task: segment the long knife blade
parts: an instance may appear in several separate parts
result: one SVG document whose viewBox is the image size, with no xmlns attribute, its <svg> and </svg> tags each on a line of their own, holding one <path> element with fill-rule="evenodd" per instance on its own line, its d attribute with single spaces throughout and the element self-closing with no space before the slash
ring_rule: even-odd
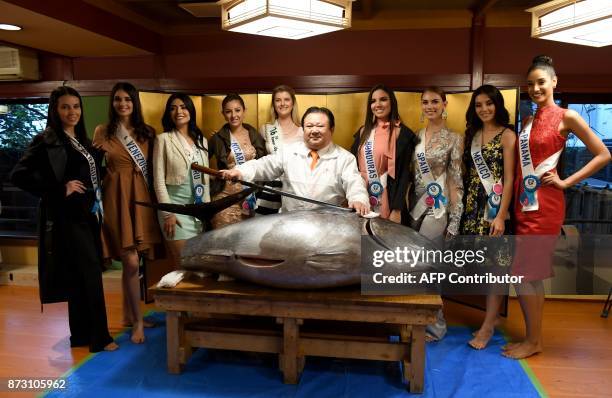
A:
<svg viewBox="0 0 612 398">
<path fill-rule="evenodd" d="M 294 199 L 314 204 L 333 208 L 339 210 L 352 212 L 356 211 L 352 208 L 347 208 L 329 203 L 308 198 L 284 191 L 280 190 L 264 185 L 262 185 L 238 179 L 232 180 L 246 186 L 269 192 Z M 214 176 L 221 179 L 221 173 L 217 170 L 194 163 L 191 164 L 192 169 Z"/>
</svg>

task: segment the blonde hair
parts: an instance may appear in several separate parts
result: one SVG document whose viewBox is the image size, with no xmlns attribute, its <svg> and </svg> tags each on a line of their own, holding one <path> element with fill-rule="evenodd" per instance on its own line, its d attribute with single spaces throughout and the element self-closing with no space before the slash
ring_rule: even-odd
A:
<svg viewBox="0 0 612 398">
<path fill-rule="evenodd" d="M 300 120 L 299 115 L 298 106 L 295 94 L 295 90 L 289 86 L 285 85 L 280 85 L 275 87 L 272 91 L 270 113 L 268 123 L 273 124 L 278 117 L 274 105 L 275 95 L 281 92 L 287 92 L 290 96 L 292 100 L 293 104 L 291 118 L 295 125 L 300 126 Z"/>
</svg>

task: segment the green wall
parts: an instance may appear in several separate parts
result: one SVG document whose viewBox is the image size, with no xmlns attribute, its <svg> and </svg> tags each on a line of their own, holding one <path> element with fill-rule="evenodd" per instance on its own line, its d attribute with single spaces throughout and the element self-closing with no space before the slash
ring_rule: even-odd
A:
<svg viewBox="0 0 612 398">
<path fill-rule="evenodd" d="M 83 97 L 83 105 L 85 118 L 84 120 L 89 138 L 93 137 L 94 130 L 97 125 L 107 122 L 108 118 L 109 96 L 89 96 L 87 97 Z"/>
</svg>

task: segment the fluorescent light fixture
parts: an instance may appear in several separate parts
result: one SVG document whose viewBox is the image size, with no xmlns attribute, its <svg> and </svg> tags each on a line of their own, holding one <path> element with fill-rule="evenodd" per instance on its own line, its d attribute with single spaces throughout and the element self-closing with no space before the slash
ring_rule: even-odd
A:
<svg viewBox="0 0 612 398">
<path fill-rule="evenodd" d="M 16 25 L 8 24 L 1 24 L 0 22 L 0 30 L 15 31 L 23 30 L 22 29 L 22 27 Z"/>
<path fill-rule="evenodd" d="M 296 40 L 348 28 L 351 26 L 351 10 L 352 0 L 221 0 L 216 3 L 222 5 L 222 28 L 229 31 Z"/>
<path fill-rule="evenodd" d="M 612 0 L 556 0 L 525 10 L 532 13 L 532 37 L 563 42 L 596 47 L 604 47 L 612 44 Z"/>
</svg>

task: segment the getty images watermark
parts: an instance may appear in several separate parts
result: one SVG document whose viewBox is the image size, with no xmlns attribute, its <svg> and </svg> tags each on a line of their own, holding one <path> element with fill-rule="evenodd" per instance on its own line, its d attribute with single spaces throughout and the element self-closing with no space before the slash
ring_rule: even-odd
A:
<svg viewBox="0 0 612 398">
<path fill-rule="evenodd" d="M 517 285 L 532 280 L 547 279 L 547 294 L 608 294 L 612 272 L 612 236 L 583 236 L 578 241 L 566 236 L 505 236 L 501 237 L 459 236 L 439 244 L 424 245 L 421 240 L 420 244 L 391 247 L 375 236 L 367 235 L 362 237 L 361 276 L 362 294 L 458 294 L 472 295 L 477 294 L 507 294 L 511 285 Z"/>
<path fill-rule="evenodd" d="M 426 249 L 422 247 L 415 249 L 404 247 L 398 247 L 393 250 L 373 250 L 372 266 L 376 268 L 381 268 L 387 265 L 397 268 L 409 267 L 412 271 L 396 274 L 386 275 L 382 272 L 375 272 L 372 276 L 373 282 L 377 284 L 396 283 L 412 283 L 427 284 L 447 281 L 451 283 L 467 284 L 480 283 L 494 283 L 511 284 L 522 283 L 524 276 L 507 274 L 497 275 L 490 273 L 465 275 L 458 272 L 442 272 L 438 271 L 420 272 L 414 272 L 417 267 L 426 268 L 433 264 L 451 264 L 458 268 L 476 264 L 481 265 L 485 264 L 488 247 L 477 250 L 454 250 Z"/>
</svg>

